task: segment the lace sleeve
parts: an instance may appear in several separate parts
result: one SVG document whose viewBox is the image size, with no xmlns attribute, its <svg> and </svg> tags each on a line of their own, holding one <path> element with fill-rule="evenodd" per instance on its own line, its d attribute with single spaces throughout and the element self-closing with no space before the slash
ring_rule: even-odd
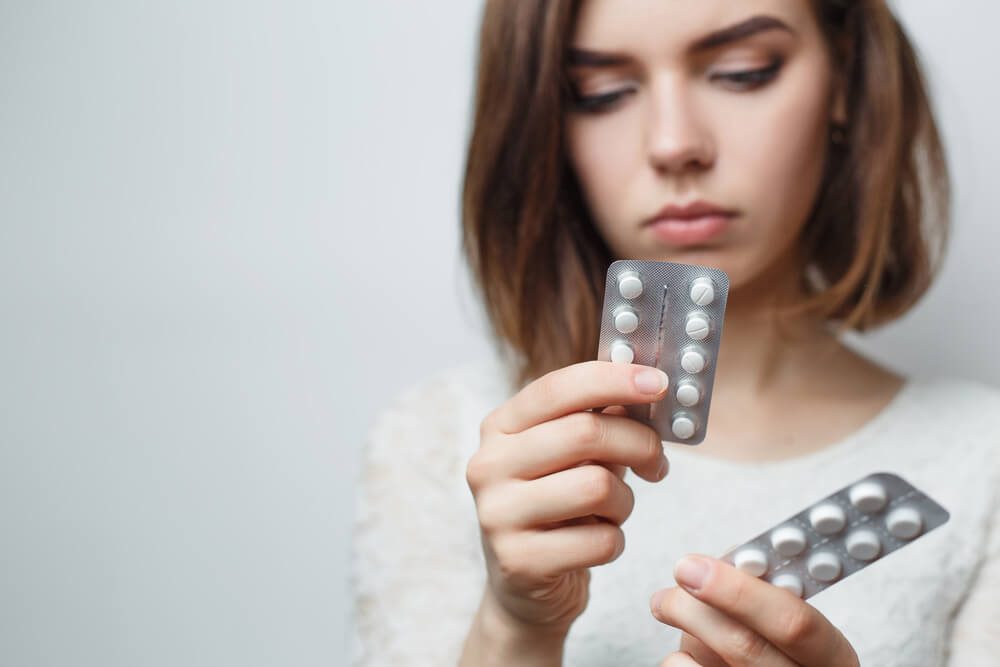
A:
<svg viewBox="0 0 1000 667">
<path fill-rule="evenodd" d="M 456 416 L 457 395 L 440 383 L 414 391 L 379 416 L 366 439 L 352 542 L 352 579 L 353 613 L 352 664 L 356 667 L 391 665 L 398 667 L 456 664 L 485 579 L 473 501 L 464 477 L 468 433 Z"/>
</svg>

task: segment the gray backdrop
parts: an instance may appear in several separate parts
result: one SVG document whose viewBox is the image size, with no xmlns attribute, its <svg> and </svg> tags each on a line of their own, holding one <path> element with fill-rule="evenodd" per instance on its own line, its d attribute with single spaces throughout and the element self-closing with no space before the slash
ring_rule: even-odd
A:
<svg viewBox="0 0 1000 667">
<path fill-rule="evenodd" d="M 0 634 L 0 664 L 13 666 L 258 665 L 341 665 L 348 645 L 347 559 L 354 476 L 364 431 L 387 398 L 434 370 L 482 355 L 488 347 L 457 258 L 457 200 L 468 113 L 478 1 L 175 0 L 171 2 L 0 0 Z M 954 164 L 958 222 L 946 270 L 933 292 L 909 318 L 859 344 L 894 366 L 918 374 L 958 374 L 1000 383 L 1000 360 L 992 350 L 1000 305 L 997 276 L 1000 139 L 994 120 L 1000 99 L 994 82 L 996 2 L 905 0 L 902 14 L 924 50 Z"/>
</svg>

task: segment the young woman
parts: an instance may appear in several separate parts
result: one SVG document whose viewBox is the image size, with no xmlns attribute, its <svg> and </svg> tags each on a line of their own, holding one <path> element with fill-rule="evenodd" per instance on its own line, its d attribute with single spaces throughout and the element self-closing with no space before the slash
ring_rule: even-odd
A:
<svg viewBox="0 0 1000 667">
<path fill-rule="evenodd" d="M 407 392 L 382 414 L 370 436 L 355 543 L 357 638 L 355 664 L 572 665 L 968 666 L 994 664 L 1000 652 L 999 397 L 990 389 L 959 381 L 905 379 L 845 347 L 839 333 L 870 328 L 903 315 L 928 287 L 945 235 L 949 179 L 914 48 L 881 0 L 488 0 L 483 18 L 475 111 L 463 198 L 465 248 L 501 351 L 496 362 L 450 370 Z M 656 369 L 594 361 L 606 267 L 617 258 L 657 259 L 718 267 L 729 273 L 731 287 L 707 439 L 697 447 L 662 445 L 653 430 L 624 416 L 622 405 L 655 401 L 671 390 Z M 807 602 L 712 558 L 847 483 L 881 469 L 900 474 L 952 510 L 950 523 Z"/>
</svg>

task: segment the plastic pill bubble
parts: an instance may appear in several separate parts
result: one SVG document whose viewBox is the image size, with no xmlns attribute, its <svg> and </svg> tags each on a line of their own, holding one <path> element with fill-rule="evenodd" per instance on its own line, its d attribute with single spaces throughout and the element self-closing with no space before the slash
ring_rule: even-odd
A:
<svg viewBox="0 0 1000 667">
<path fill-rule="evenodd" d="M 923 526 L 923 521 L 919 512 L 911 507 L 900 507 L 891 511 L 886 518 L 886 525 L 891 535 L 900 539 L 912 539 L 921 533 Z"/>
<path fill-rule="evenodd" d="M 846 524 L 846 515 L 841 507 L 832 503 L 825 503 L 816 507 L 810 512 L 809 519 L 812 526 L 820 534 L 829 536 L 840 532 Z"/>
<path fill-rule="evenodd" d="M 615 312 L 614 317 L 614 324 L 616 329 L 623 334 L 628 334 L 634 332 L 638 326 L 639 322 L 638 314 L 630 308 L 623 308 Z"/>
<path fill-rule="evenodd" d="M 618 285 L 621 296 L 626 299 L 634 299 L 641 295 L 643 291 L 643 283 L 636 272 L 626 272 L 618 277 Z"/>
<path fill-rule="evenodd" d="M 826 583 L 834 581 L 840 576 L 842 568 L 839 558 L 834 554 L 830 552 L 819 552 L 812 555 L 809 559 L 807 565 L 807 569 L 811 577 L 818 581 Z"/>
<path fill-rule="evenodd" d="M 681 358 L 681 367 L 688 373 L 695 374 L 699 373 L 704 369 L 706 362 L 704 355 L 696 350 L 689 350 L 684 352 Z"/>
<path fill-rule="evenodd" d="M 617 363 L 631 363 L 634 359 L 634 351 L 630 344 L 620 341 L 616 341 L 611 345 L 610 352 L 610 361 Z"/>
<path fill-rule="evenodd" d="M 689 382 L 680 385 L 676 392 L 676 397 L 679 404 L 685 407 L 691 407 L 697 404 L 700 399 L 700 392 L 697 386 Z"/>
<path fill-rule="evenodd" d="M 760 577 L 768 570 L 768 561 L 767 556 L 762 550 L 754 548 L 747 548 L 737 553 L 734 558 L 735 567 L 755 577 Z"/>
<path fill-rule="evenodd" d="M 796 575 L 789 573 L 783 573 L 774 577 L 770 582 L 774 585 L 789 591 L 798 597 L 802 598 L 803 590 L 803 585 L 801 579 Z"/>
<path fill-rule="evenodd" d="M 846 548 L 851 557 L 863 561 L 870 561 L 875 559 L 881 553 L 881 544 L 877 534 L 874 531 L 866 529 L 860 529 L 854 531 L 848 535 L 846 542 Z"/>
<path fill-rule="evenodd" d="M 711 279 L 706 277 L 702 277 L 694 280 L 691 287 L 690 295 L 692 302 L 699 306 L 706 306 L 712 303 L 715 298 L 715 288 Z"/>
<path fill-rule="evenodd" d="M 710 331 L 710 326 L 708 318 L 704 314 L 698 313 L 692 313 L 686 320 L 685 330 L 689 337 L 695 340 L 704 340 L 708 335 Z"/>
<path fill-rule="evenodd" d="M 887 501 L 887 495 L 883 486 L 877 482 L 871 481 L 865 481 L 857 484 L 850 489 L 849 494 L 849 498 L 852 504 L 859 510 L 866 513 L 872 513 L 881 510 L 885 505 Z"/>
<path fill-rule="evenodd" d="M 672 431 L 674 435 L 680 439 L 685 440 L 691 438 L 695 432 L 695 424 L 688 416 L 676 416 L 672 423 Z"/>
<path fill-rule="evenodd" d="M 771 542 L 772 546 L 777 553 L 783 557 L 788 558 L 797 555 L 803 551 L 806 545 L 806 537 L 804 532 L 796 526 L 788 525 L 779 528 L 774 531 L 771 536 Z"/>
</svg>

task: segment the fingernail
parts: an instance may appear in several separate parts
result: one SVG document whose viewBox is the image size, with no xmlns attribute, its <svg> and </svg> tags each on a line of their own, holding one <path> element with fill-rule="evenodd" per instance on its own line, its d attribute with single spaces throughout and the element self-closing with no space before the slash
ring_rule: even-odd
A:
<svg viewBox="0 0 1000 667">
<path fill-rule="evenodd" d="M 650 601 L 650 610 L 655 617 L 659 618 L 659 613 L 662 601 L 666 593 L 666 589 L 662 589 L 654 593 Z"/>
<path fill-rule="evenodd" d="M 668 384 L 668 376 L 663 371 L 653 368 L 649 368 L 637 373 L 634 377 L 635 386 L 643 393 L 650 394 L 657 394 L 664 390 Z"/>
<path fill-rule="evenodd" d="M 668 474 L 669 470 L 669 461 L 664 455 L 661 459 L 661 462 L 657 472 L 657 479 L 662 480 Z"/>
<path fill-rule="evenodd" d="M 693 556 L 686 556 L 677 563 L 674 574 L 676 582 L 688 589 L 697 590 L 701 588 L 709 572 L 709 563 L 701 558 Z"/>
</svg>

